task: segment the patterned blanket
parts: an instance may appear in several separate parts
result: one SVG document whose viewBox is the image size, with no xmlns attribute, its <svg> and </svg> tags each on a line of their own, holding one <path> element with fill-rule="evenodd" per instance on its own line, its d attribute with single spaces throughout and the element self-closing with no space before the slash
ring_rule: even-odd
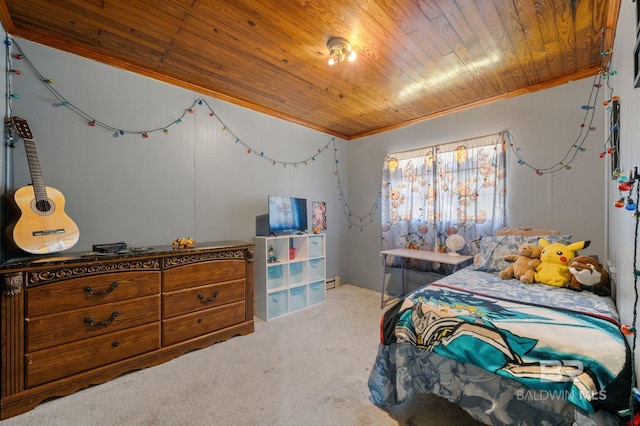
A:
<svg viewBox="0 0 640 426">
<path fill-rule="evenodd" d="M 497 275 L 466 268 L 435 283 L 428 284 L 408 295 L 384 326 L 394 333 L 382 343 L 407 343 L 456 361 L 477 366 L 487 371 L 517 382 L 530 389 L 549 393 L 567 400 L 586 412 L 593 412 L 602 406 L 612 411 L 624 408 L 629 389 L 628 372 L 628 349 L 624 337 L 620 331 L 618 314 L 611 299 L 594 295 L 588 292 L 577 292 L 539 284 L 527 285 L 515 280 L 501 280 Z"/>
</svg>

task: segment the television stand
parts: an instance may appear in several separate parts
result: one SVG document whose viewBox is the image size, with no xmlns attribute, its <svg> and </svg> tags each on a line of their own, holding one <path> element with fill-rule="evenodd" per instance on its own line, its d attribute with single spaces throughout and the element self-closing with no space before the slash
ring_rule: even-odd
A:
<svg viewBox="0 0 640 426">
<path fill-rule="evenodd" d="M 291 234 L 277 237 L 268 237 L 260 236 L 254 237 L 255 251 L 254 261 L 255 265 L 254 313 L 261 318 L 268 321 L 295 311 L 313 306 L 325 300 L 326 280 L 325 234 L 307 235 L 297 235 Z"/>
</svg>

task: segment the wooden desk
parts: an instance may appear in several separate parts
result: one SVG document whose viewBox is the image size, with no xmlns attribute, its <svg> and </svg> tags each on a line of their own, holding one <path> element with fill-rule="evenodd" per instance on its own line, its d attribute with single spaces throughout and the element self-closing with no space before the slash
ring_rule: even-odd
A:
<svg viewBox="0 0 640 426">
<path fill-rule="evenodd" d="M 436 252 L 432 251 L 399 248 L 397 249 L 386 250 L 379 252 L 383 260 L 383 273 L 381 295 L 381 308 L 383 308 L 385 303 L 385 282 L 386 260 L 386 256 L 394 256 L 409 259 L 421 260 L 453 265 L 454 267 L 454 272 L 456 271 L 458 266 L 473 258 L 473 256 L 461 255 L 451 255 L 447 253 Z M 405 280 L 404 261 L 401 262 L 402 286 L 402 293 L 399 297 L 405 296 Z"/>
</svg>

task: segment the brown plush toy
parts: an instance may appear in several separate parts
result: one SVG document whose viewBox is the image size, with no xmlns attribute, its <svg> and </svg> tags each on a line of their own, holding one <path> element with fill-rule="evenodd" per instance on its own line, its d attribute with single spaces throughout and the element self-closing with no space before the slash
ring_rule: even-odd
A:
<svg viewBox="0 0 640 426">
<path fill-rule="evenodd" d="M 569 270 L 572 274 L 570 283 L 568 284 L 568 288 L 578 291 L 586 290 L 601 296 L 608 296 L 611 294 L 610 281 L 607 271 L 597 259 L 587 256 L 576 256 L 569 264 Z"/>
<path fill-rule="evenodd" d="M 509 279 L 514 278 L 518 279 L 522 282 L 527 284 L 534 283 L 535 268 L 540 264 L 541 247 L 534 244 L 523 244 L 518 247 L 518 254 L 505 256 L 504 260 L 514 262 L 514 264 L 499 272 L 500 279 Z"/>
</svg>

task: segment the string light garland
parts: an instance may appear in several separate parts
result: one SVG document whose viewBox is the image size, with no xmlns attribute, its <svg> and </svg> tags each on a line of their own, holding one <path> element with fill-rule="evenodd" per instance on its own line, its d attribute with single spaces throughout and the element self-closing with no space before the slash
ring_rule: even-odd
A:
<svg viewBox="0 0 640 426">
<path fill-rule="evenodd" d="M 369 224 L 373 223 L 373 218 L 376 211 L 379 208 L 381 196 L 381 192 L 379 190 L 373 204 L 366 215 L 359 215 L 353 212 L 348 205 L 343 191 L 339 173 L 338 170 L 337 148 L 334 151 L 334 156 L 336 168 L 335 173 L 337 181 L 337 187 L 339 194 L 339 199 L 343 204 L 344 212 L 347 217 L 348 224 L 350 229 L 355 226 L 360 228 L 361 232 Z"/>
<path fill-rule="evenodd" d="M 207 108 L 210 117 L 217 119 L 223 132 L 230 134 L 236 144 L 240 145 L 248 153 L 270 162 L 274 166 L 279 165 L 283 167 L 305 165 L 315 161 L 317 156 L 333 147 L 335 160 L 335 172 L 339 194 L 350 228 L 354 226 L 359 227 L 361 231 L 369 224 L 373 222 L 373 215 L 379 207 L 381 195 L 379 191 L 372 206 L 366 215 L 358 215 L 352 211 L 346 200 L 340 179 L 335 139 L 331 138 L 328 142 L 315 153 L 299 161 L 284 161 L 271 157 L 260 150 L 256 150 L 235 134 L 221 119 L 204 98 L 199 97 L 177 118 L 164 126 L 156 128 L 143 130 L 129 130 L 117 128 L 95 118 L 90 115 L 70 102 L 53 87 L 55 80 L 42 75 L 26 56 L 18 44 L 14 41 L 8 39 L 4 42 L 9 46 L 13 44 L 20 53 L 13 55 L 16 60 L 24 61 L 37 77 L 54 96 L 57 100 L 51 106 L 68 108 L 86 121 L 90 127 L 101 127 L 111 132 L 113 137 L 117 137 L 132 134 L 140 135 L 144 139 L 149 139 L 151 134 L 159 132 L 168 135 L 172 126 L 181 124 L 185 116 L 194 114 L 194 109 L 198 106 Z M 607 87 L 613 92 L 608 83 L 608 76 L 615 75 L 615 71 L 608 71 L 608 64 L 611 58 L 611 49 L 604 51 L 601 47 L 602 66 L 594 78 L 594 83 L 587 104 L 580 107 L 586 112 L 583 121 L 580 125 L 580 133 L 575 142 L 560 161 L 550 167 L 542 168 L 530 165 L 521 155 L 521 150 L 514 141 L 511 133 L 505 131 L 509 145 L 518 160 L 518 164 L 526 166 L 534 170 L 537 175 L 556 172 L 562 169 L 570 169 L 577 153 L 587 151 L 583 146 L 589 133 L 595 130 L 593 124 L 596 100 L 603 81 L 607 80 Z M 605 143 L 605 150 L 600 156 L 613 153 L 615 149 L 611 146 L 612 136 Z M 619 101 L 618 97 L 610 96 L 609 100 L 604 102 L 606 107 L 610 101 Z M 604 29 L 601 33 L 602 46 L 604 46 L 605 34 Z M 19 98 L 18 94 L 8 95 L 15 99 Z M 609 130 L 617 130 L 617 122 Z M 15 74 L 20 75 L 22 71 L 16 70 Z M 15 69 L 9 65 L 8 70 Z"/>
<path fill-rule="evenodd" d="M 334 174 L 337 180 L 337 189 L 339 193 L 339 199 L 343 206 L 343 210 L 349 224 L 349 229 L 353 226 L 359 226 L 361 231 L 367 225 L 373 222 L 373 215 L 379 207 L 380 193 L 366 215 L 359 215 L 353 212 L 349 206 L 345 196 L 340 177 L 336 143 L 333 137 L 323 146 L 319 148 L 312 154 L 300 160 L 294 161 L 285 161 L 274 158 L 268 155 L 263 151 L 255 149 L 243 140 L 227 126 L 203 97 L 198 97 L 191 105 L 184 109 L 180 116 L 163 126 L 144 130 L 131 130 L 115 127 L 90 115 L 72 103 L 53 87 L 54 79 L 44 77 L 27 57 L 16 41 L 8 38 L 4 40 L 7 47 L 14 46 L 19 53 L 12 55 L 13 59 L 23 62 L 29 67 L 39 80 L 52 94 L 57 100 L 50 105 L 57 108 L 65 107 L 86 121 L 89 127 L 100 127 L 110 132 L 114 138 L 127 135 L 138 135 L 145 139 L 149 139 L 152 134 L 159 133 L 169 135 L 171 126 L 180 125 L 186 116 L 195 114 L 195 108 L 205 108 L 208 112 L 208 116 L 217 120 L 223 132 L 227 133 L 235 143 L 243 148 L 247 153 L 269 162 L 274 166 L 279 165 L 283 167 L 292 166 L 296 168 L 300 165 L 308 165 L 316 160 L 316 158 L 332 148 L 334 153 Z M 19 99 L 19 94 L 9 94 L 8 98 Z M 22 75 L 21 71 L 15 70 L 15 75 Z M 7 69 L 14 70 L 9 63 Z"/>
<path fill-rule="evenodd" d="M 637 328 L 638 306 L 640 299 L 639 291 L 638 287 L 640 279 L 640 271 L 637 264 L 638 256 L 638 248 L 640 232 L 640 212 L 638 208 L 640 201 L 640 176 L 638 173 L 638 167 L 636 167 L 630 172 L 629 177 L 625 176 L 618 177 L 619 188 L 620 193 L 628 191 L 627 202 L 622 198 L 622 206 L 618 202 L 614 203 L 616 207 L 625 207 L 626 210 L 633 210 L 633 215 L 635 222 L 633 260 L 633 278 L 634 298 L 632 320 L 632 324 L 624 324 L 620 326 L 621 332 L 625 335 L 630 336 L 631 341 L 630 352 L 631 388 L 628 401 L 628 409 L 624 410 L 619 413 L 622 417 L 629 417 L 631 424 L 638 424 L 636 420 L 636 405 L 640 400 L 640 391 L 636 386 L 636 377 L 635 356 L 637 345 Z M 633 194 L 635 188 L 635 202 L 633 199 Z"/>
<path fill-rule="evenodd" d="M 517 159 L 518 164 L 529 168 L 534 171 L 536 175 L 540 176 L 547 174 L 554 173 L 564 169 L 569 171 L 573 162 L 578 154 L 586 151 L 585 142 L 590 132 L 595 131 L 596 127 L 593 124 L 595 113 L 596 104 L 600 90 L 605 82 L 609 93 L 608 99 L 603 102 L 608 111 L 612 112 L 611 102 L 618 102 L 620 98 L 617 96 L 613 96 L 613 89 L 610 85 L 610 77 L 618 73 L 614 70 L 609 70 L 609 66 L 612 56 L 612 49 L 604 49 L 606 36 L 605 29 L 600 32 L 601 40 L 601 54 L 602 62 L 600 67 L 594 78 L 594 83 L 591 89 L 587 104 L 581 106 L 580 108 L 585 111 L 583 119 L 579 126 L 580 130 L 576 139 L 562 158 L 551 166 L 543 167 L 538 167 L 527 162 L 521 154 L 521 149 L 515 142 L 512 135 L 507 131 L 507 136 L 511 150 Z M 616 152 L 613 143 L 613 132 L 619 130 L 619 122 L 610 124 L 609 132 L 609 136 L 604 144 L 604 150 L 598 153 L 599 158 L 604 158 L 608 155 L 612 155 Z"/>
</svg>

